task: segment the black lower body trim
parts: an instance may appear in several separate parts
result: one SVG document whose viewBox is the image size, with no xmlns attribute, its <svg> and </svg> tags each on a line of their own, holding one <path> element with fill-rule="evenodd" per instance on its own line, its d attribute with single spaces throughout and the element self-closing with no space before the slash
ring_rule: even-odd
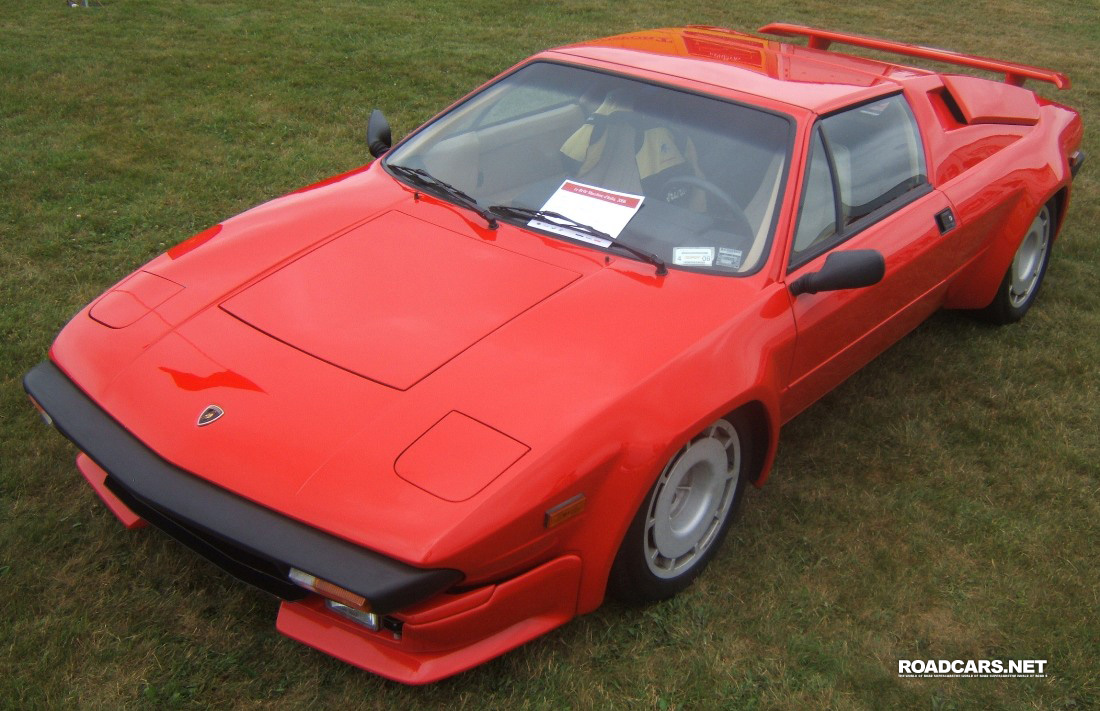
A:
<svg viewBox="0 0 1100 711">
<path fill-rule="evenodd" d="M 262 558 L 232 547 L 223 540 L 195 529 L 182 521 L 135 496 L 113 477 L 108 476 L 104 482 L 105 486 L 132 511 L 159 529 L 235 577 L 258 588 L 285 600 L 301 600 L 309 594 L 306 590 L 288 581 L 289 567 L 268 559 Z"/>
</svg>

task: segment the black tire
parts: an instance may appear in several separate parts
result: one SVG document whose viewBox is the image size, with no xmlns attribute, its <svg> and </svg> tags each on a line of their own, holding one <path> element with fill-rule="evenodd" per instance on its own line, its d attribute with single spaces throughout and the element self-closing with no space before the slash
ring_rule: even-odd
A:
<svg viewBox="0 0 1100 711">
<path fill-rule="evenodd" d="M 686 588 L 703 570 L 716 553 L 738 511 L 748 480 L 747 471 L 752 460 L 750 429 L 744 417 L 735 415 L 715 422 L 679 449 L 662 470 L 636 514 L 621 544 L 610 574 L 608 588 L 611 595 L 623 602 L 641 604 L 669 598 Z"/>
<path fill-rule="evenodd" d="M 1017 322 L 1027 313 L 1037 296 L 1048 266 L 1053 242 L 1053 233 L 1056 215 L 1053 202 L 1042 207 L 1030 226 L 1000 284 L 995 296 L 989 305 L 976 313 L 979 318 L 998 325 L 1004 325 Z"/>
</svg>

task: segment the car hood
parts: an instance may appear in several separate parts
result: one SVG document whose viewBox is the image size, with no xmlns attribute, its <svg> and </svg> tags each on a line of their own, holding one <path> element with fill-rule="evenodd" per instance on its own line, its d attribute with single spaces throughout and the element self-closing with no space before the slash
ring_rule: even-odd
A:
<svg viewBox="0 0 1100 711">
<path fill-rule="evenodd" d="M 361 376 L 396 389 L 405 390 L 491 332 L 578 278 L 578 273 L 481 242 L 398 211 L 390 211 L 327 242 L 224 301 L 222 308 L 251 326 L 310 355 Z"/>
</svg>

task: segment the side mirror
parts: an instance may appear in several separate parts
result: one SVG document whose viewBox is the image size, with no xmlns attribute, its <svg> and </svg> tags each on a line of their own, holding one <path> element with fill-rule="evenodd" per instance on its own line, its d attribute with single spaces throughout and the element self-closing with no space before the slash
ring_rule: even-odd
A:
<svg viewBox="0 0 1100 711">
<path fill-rule="evenodd" d="M 390 125 L 380 109 L 373 109 L 367 123 L 366 138 L 369 151 L 374 158 L 382 156 L 390 149 L 392 142 Z"/>
<path fill-rule="evenodd" d="M 794 296 L 804 293 L 812 294 L 817 292 L 839 290 L 863 287 L 875 284 L 882 280 L 885 272 L 885 263 L 883 255 L 878 250 L 864 249 L 837 251 L 830 253 L 819 271 L 806 274 L 792 282 L 789 287 L 790 293 Z"/>
</svg>

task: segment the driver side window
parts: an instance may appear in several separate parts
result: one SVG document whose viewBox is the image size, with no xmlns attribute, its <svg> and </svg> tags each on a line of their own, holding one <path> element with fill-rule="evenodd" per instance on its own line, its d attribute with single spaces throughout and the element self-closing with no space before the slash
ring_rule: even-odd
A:
<svg viewBox="0 0 1100 711">
<path fill-rule="evenodd" d="M 902 94 L 897 94 L 833 114 L 819 121 L 814 130 L 798 220 L 788 269 L 794 269 L 839 244 L 928 190 L 923 149 L 915 120 Z"/>
</svg>

